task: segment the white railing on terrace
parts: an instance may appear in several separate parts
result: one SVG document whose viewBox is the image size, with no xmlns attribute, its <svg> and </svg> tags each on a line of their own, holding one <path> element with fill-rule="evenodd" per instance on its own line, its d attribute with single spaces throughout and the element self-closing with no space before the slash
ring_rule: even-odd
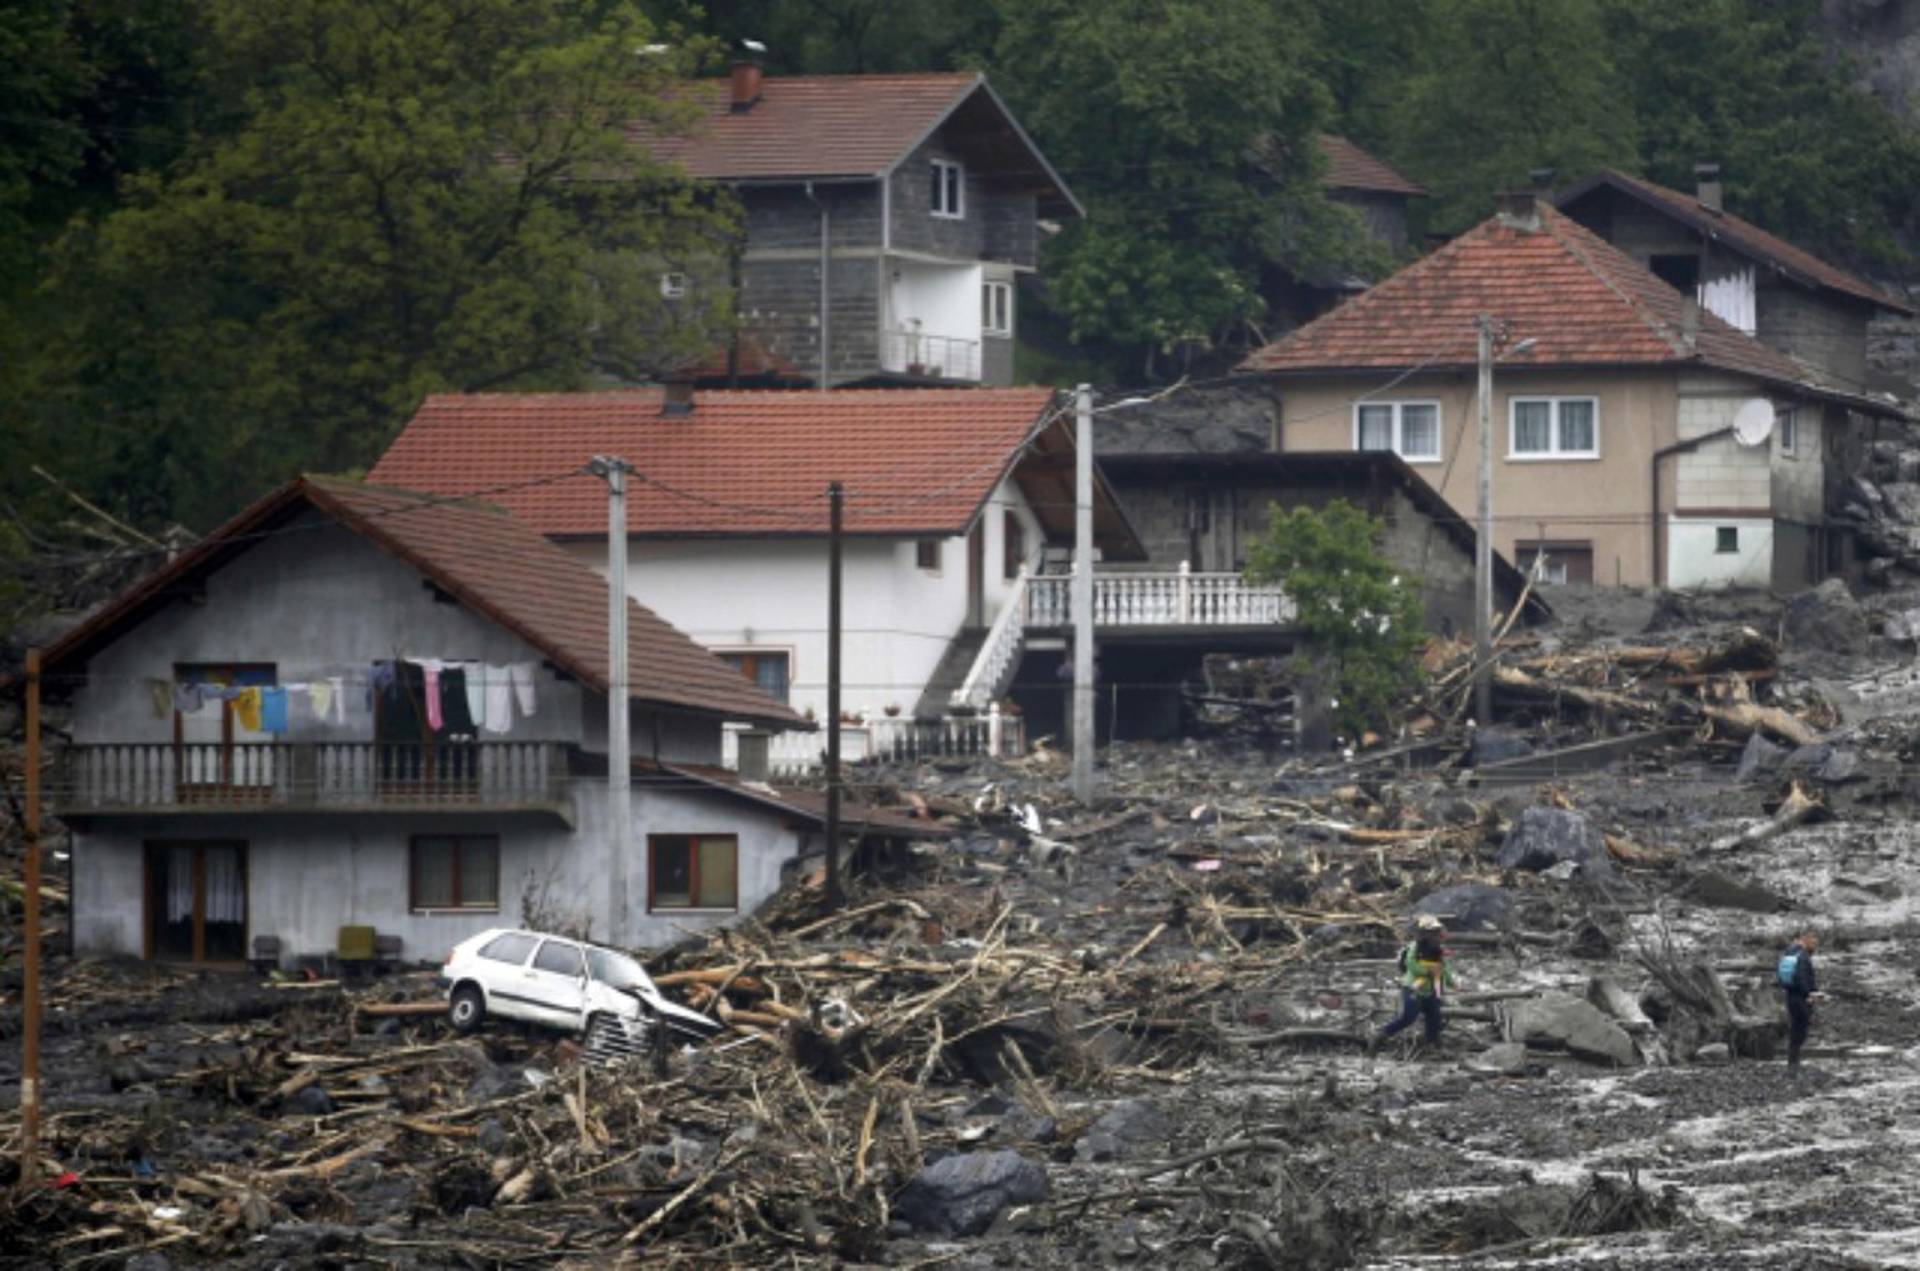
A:
<svg viewBox="0 0 1920 1271">
<path fill-rule="evenodd" d="M 1017 666 L 1024 644 L 1027 598 L 1033 579 L 1024 565 L 1015 584 L 1009 592 L 961 686 L 951 694 L 953 706 L 982 710 L 1005 688 L 1005 680 Z"/>
<path fill-rule="evenodd" d="M 843 764 L 867 761 L 895 762 L 942 756 L 983 756 L 1016 757 L 1025 753 L 1026 741 L 1023 717 L 1000 712 L 996 706 L 984 714 L 926 720 L 878 715 L 841 725 L 841 754 Z M 819 771 L 824 761 L 826 737 L 824 730 L 813 733 L 792 732 L 775 734 L 769 738 L 768 766 L 771 777 L 792 777 Z M 737 745 L 730 726 L 723 759 L 729 767 L 737 767 Z"/>
<path fill-rule="evenodd" d="M 1095 574 L 1093 619 L 1096 627 L 1184 626 L 1260 626 L 1292 621 L 1296 608 L 1279 585 L 1250 585 L 1238 573 L 1193 573 L 1184 561 L 1177 572 Z M 1027 627 L 1066 627 L 1072 624 L 1070 575 L 1045 575 L 1033 578 L 1027 590 Z"/>
<path fill-rule="evenodd" d="M 881 332 L 881 360 L 883 369 L 912 376 L 936 379 L 978 381 L 981 376 L 980 345 L 978 341 L 903 329 Z"/>
</svg>

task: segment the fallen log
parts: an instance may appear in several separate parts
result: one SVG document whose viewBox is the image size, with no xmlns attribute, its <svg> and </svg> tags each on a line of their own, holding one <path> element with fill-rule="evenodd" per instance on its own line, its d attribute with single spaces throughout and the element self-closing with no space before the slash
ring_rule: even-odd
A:
<svg viewBox="0 0 1920 1271">
<path fill-rule="evenodd" d="M 1814 729 L 1788 712 L 1777 707 L 1763 707 L 1751 702 L 1738 702 L 1727 705 L 1704 705 L 1699 708 L 1706 718 L 1742 737 L 1758 732 L 1795 745 L 1809 745 L 1817 743 L 1819 735 Z"/>
<path fill-rule="evenodd" d="M 1827 811 L 1825 804 L 1811 795 L 1796 781 L 1775 813 L 1769 820 L 1752 825 L 1737 833 L 1715 841 L 1708 850 L 1716 852 L 1729 851 L 1767 841 L 1808 820 Z"/>
</svg>

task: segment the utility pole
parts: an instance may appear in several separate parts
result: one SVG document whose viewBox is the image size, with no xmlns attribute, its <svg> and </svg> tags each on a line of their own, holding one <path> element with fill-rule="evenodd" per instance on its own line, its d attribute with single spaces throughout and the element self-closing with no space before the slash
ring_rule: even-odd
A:
<svg viewBox="0 0 1920 1271">
<path fill-rule="evenodd" d="M 830 908 L 838 908 L 844 900 L 840 866 L 841 742 L 841 683 L 843 486 L 835 480 L 828 488 L 830 514 L 829 559 L 827 707 L 826 794 L 827 901 Z"/>
<path fill-rule="evenodd" d="M 1083 805 L 1090 804 L 1093 792 L 1095 752 L 1094 621 L 1093 608 L 1093 423 L 1090 385 L 1082 383 L 1075 389 L 1076 435 L 1075 551 L 1071 595 L 1074 638 L 1072 787 L 1075 796 Z"/>
<path fill-rule="evenodd" d="M 628 578 L 628 522 L 626 500 L 626 475 L 633 470 L 625 460 L 609 456 L 595 456 L 589 470 L 606 480 L 608 488 L 609 582 L 608 638 L 609 656 L 608 693 L 608 823 L 612 851 L 608 876 L 609 943 L 618 946 L 626 942 L 630 927 L 628 877 L 633 845 L 630 738 L 630 681 L 627 594 Z"/>
<path fill-rule="evenodd" d="M 21 1148 L 19 1179 L 23 1187 L 31 1188 L 38 1182 L 40 1113 L 41 971 L 41 842 L 40 781 L 41 759 L 40 701 L 41 697 L 41 655 L 37 647 L 26 653 L 26 783 L 24 836 L 25 858 L 23 909 L 24 962 L 23 1053 L 20 1088 Z"/>
<path fill-rule="evenodd" d="M 1478 517 L 1475 548 L 1475 716 L 1481 729 L 1492 726 L 1491 681 L 1492 667 L 1493 447 L 1494 443 L 1492 419 L 1493 319 L 1484 314 L 1475 319 L 1478 349 L 1479 456 L 1478 473 Z"/>
</svg>

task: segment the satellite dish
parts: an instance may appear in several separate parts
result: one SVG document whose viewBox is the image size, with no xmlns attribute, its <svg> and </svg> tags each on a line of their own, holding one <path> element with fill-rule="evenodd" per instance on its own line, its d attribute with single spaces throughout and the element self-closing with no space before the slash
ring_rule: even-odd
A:
<svg viewBox="0 0 1920 1271">
<path fill-rule="evenodd" d="M 1739 444 L 1746 447 L 1756 447 L 1766 444 L 1772 435 L 1775 423 L 1775 409 L 1773 403 L 1765 398 L 1753 398 L 1742 403 L 1735 415 L 1732 427 L 1734 437 Z"/>
</svg>

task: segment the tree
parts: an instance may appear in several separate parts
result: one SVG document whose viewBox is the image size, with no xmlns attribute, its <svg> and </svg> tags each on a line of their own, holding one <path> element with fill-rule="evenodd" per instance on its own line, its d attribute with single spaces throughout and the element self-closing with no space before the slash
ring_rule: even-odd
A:
<svg viewBox="0 0 1920 1271">
<path fill-rule="evenodd" d="M 684 42 L 665 55 L 640 52 L 662 37 L 627 4 L 567 0 L 204 0 L 208 43 L 206 127 L 168 170 L 129 177 L 118 211 L 77 220 L 61 242 L 54 281 L 71 315 L 50 337 L 43 412 L 64 437 L 69 469 L 131 516 L 204 525 L 262 486 L 302 469 L 345 470 L 369 463 L 426 393 L 528 386 L 577 387 L 599 374 L 633 377 L 687 362 L 716 343 L 730 303 L 719 287 L 688 303 L 663 300 L 658 275 L 723 256 L 734 220 L 721 199 L 655 163 L 627 137 L 630 127 L 666 131 L 688 123 L 692 108 L 673 88 L 702 49 Z"/>
<path fill-rule="evenodd" d="M 1384 523 L 1338 498 L 1322 508 L 1272 506 L 1268 533 L 1250 547 L 1245 576 L 1250 583 L 1279 583 L 1296 606 L 1298 626 L 1309 647 L 1308 656 L 1329 666 L 1337 721 L 1353 736 L 1384 728 L 1417 679 L 1419 651 L 1425 638 L 1415 582 L 1400 575 L 1379 549 Z"/>
</svg>

